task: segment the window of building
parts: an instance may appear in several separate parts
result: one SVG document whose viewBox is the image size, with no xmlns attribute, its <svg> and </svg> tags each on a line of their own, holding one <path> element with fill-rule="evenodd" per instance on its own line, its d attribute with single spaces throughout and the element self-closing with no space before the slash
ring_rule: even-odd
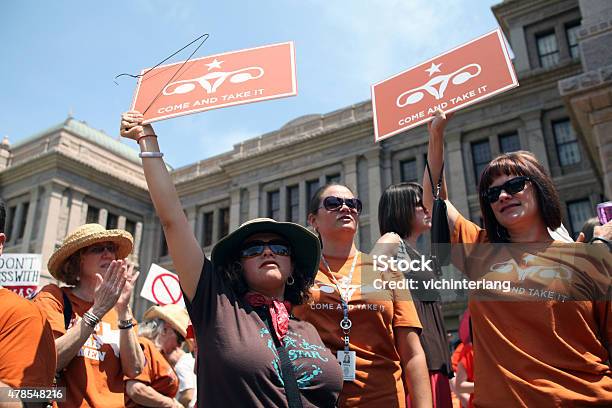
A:
<svg viewBox="0 0 612 408">
<path fill-rule="evenodd" d="M 579 57 L 578 37 L 578 33 L 580 26 L 580 22 L 573 22 L 575 23 L 568 24 L 565 28 L 569 51 L 571 58 L 575 59 Z"/>
<path fill-rule="evenodd" d="M 299 219 L 299 186 L 291 186 L 287 187 L 287 221 L 297 223 Z"/>
<path fill-rule="evenodd" d="M 87 209 L 86 223 L 98 223 L 100 210 L 99 208 L 89 205 Z"/>
<path fill-rule="evenodd" d="M 18 229 L 16 233 L 17 239 L 23 239 L 25 233 L 27 218 L 27 214 L 29 210 L 29 202 L 26 202 L 21 205 L 23 205 L 23 209 L 22 209 L 20 222 L 18 226 Z"/>
<path fill-rule="evenodd" d="M 500 151 L 503 153 L 508 153 L 517 151 L 521 149 L 519 137 L 517 133 L 513 132 L 514 133 L 504 134 L 499 136 L 499 141 Z"/>
<path fill-rule="evenodd" d="M 219 239 L 224 237 L 224 236 L 228 235 L 229 231 L 229 208 L 221 208 L 219 211 Z"/>
<path fill-rule="evenodd" d="M 107 223 L 106 228 L 109 229 L 116 229 L 118 226 L 118 215 L 110 213 L 108 213 L 107 219 Z"/>
<path fill-rule="evenodd" d="M 334 173 L 336 174 L 326 175 L 326 184 L 336 183 L 340 183 L 341 177 L 342 176 L 338 173 Z"/>
<path fill-rule="evenodd" d="M 126 218 L 125 229 L 125 230 L 129 232 L 134 238 L 135 236 L 136 223 L 134 221 L 127 219 Z"/>
<path fill-rule="evenodd" d="M 310 201 L 310 200 L 314 195 L 316 191 L 319 187 L 319 180 L 317 179 L 313 179 L 315 180 L 310 180 L 306 182 L 306 188 L 307 200 Z"/>
<path fill-rule="evenodd" d="M 565 119 L 553 122 L 552 126 L 560 165 L 563 166 L 567 166 L 580 163 L 581 157 L 578 141 L 575 133 L 569 119 Z"/>
<path fill-rule="evenodd" d="M 571 231 L 574 239 L 576 239 L 582 228 L 585 222 L 590 218 L 594 216 L 594 212 L 589 199 L 581 199 L 583 200 L 578 200 L 567 203 L 568 215 L 569 215 Z"/>
<path fill-rule="evenodd" d="M 202 228 L 203 228 L 202 234 L 203 240 L 203 247 L 207 247 L 213 244 L 213 212 L 208 212 L 203 214 L 203 224 Z"/>
<path fill-rule="evenodd" d="M 161 232 L 160 247 L 160 257 L 164 257 L 168 255 L 168 249 L 167 242 L 162 228 Z"/>
<path fill-rule="evenodd" d="M 540 66 L 544 68 L 548 68 L 556 65 L 559 61 L 559 51 L 557 39 L 554 31 L 545 33 L 536 36 L 537 48 Z"/>
<path fill-rule="evenodd" d="M 7 211 L 5 225 L 5 233 L 7 236 L 8 241 L 12 241 L 16 238 L 11 236 L 12 234 L 13 221 L 15 217 L 16 211 L 17 206 L 10 206 Z"/>
<path fill-rule="evenodd" d="M 487 139 L 482 141 L 474 142 L 471 143 L 471 147 L 476 185 L 479 182 L 481 173 L 491 160 L 491 154 L 489 142 Z"/>
<path fill-rule="evenodd" d="M 277 190 L 273 191 L 269 191 L 267 194 L 267 216 L 272 219 L 279 220 L 280 212 L 280 192 Z"/>
<path fill-rule="evenodd" d="M 400 177 L 402 182 L 418 182 L 417 165 L 416 159 L 410 159 L 408 160 L 404 160 L 400 162 Z"/>
</svg>

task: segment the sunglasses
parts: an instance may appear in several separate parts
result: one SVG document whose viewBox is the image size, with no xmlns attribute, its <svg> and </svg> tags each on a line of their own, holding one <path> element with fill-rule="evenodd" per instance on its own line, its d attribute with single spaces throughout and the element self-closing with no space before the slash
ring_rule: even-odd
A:
<svg viewBox="0 0 612 408">
<path fill-rule="evenodd" d="M 87 248 L 85 252 L 88 253 L 97 254 L 101 254 L 106 250 L 113 254 L 117 253 L 118 248 L 116 244 L 112 243 L 109 243 L 105 244 L 99 244 L 93 245 Z"/>
<path fill-rule="evenodd" d="M 275 255 L 284 256 L 291 256 L 291 249 L 289 245 L 285 242 L 281 240 L 263 241 L 257 240 L 255 241 L 251 241 L 244 245 L 240 251 L 240 257 L 245 258 L 250 258 L 261 255 L 267 246 Z"/>
<path fill-rule="evenodd" d="M 531 181 L 530 177 L 524 176 L 520 176 L 511 179 L 499 186 L 491 187 L 487 189 L 485 194 L 487 199 L 490 204 L 495 203 L 499 198 L 502 190 L 511 195 L 516 194 L 524 190 L 526 185 L 526 181 Z"/>
<path fill-rule="evenodd" d="M 323 206 L 318 208 L 324 208 L 329 211 L 339 211 L 344 204 L 350 209 L 355 211 L 360 214 L 363 206 L 361 201 L 357 198 L 344 198 L 333 196 L 327 196 L 323 201 Z"/>
</svg>

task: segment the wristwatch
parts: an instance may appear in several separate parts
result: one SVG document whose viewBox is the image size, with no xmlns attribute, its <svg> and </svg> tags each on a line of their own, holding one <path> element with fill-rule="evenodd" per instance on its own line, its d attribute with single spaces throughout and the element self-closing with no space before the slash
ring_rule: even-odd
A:
<svg viewBox="0 0 612 408">
<path fill-rule="evenodd" d="M 606 238 L 599 236 L 595 236 L 588 242 L 590 243 L 601 242 L 607 245 L 608 248 L 611 253 L 612 251 L 612 241 Z"/>
</svg>

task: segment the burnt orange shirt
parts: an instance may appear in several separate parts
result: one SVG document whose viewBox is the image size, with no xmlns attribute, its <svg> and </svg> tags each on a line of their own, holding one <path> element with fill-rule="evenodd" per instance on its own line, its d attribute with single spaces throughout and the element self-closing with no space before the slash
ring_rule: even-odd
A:
<svg viewBox="0 0 612 408">
<path fill-rule="evenodd" d="M 500 300 L 470 300 L 469 305 L 472 320 L 474 353 L 474 406 L 479 407 L 499 406 L 500 402 L 506 407 L 577 406 L 612 405 L 612 374 L 607 362 L 608 354 L 603 344 L 605 338 L 609 345 L 612 340 L 612 324 L 605 322 L 605 315 L 611 313 L 610 301 L 601 301 L 600 295 L 594 294 L 594 300 L 574 301 L 568 292 L 586 290 L 601 292 L 601 280 L 590 286 L 583 280 L 603 276 L 603 286 L 609 288 L 610 280 L 611 255 L 605 250 L 590 245 L 553 243 L 544 246 L 541 252 L 533 251 L 521 253 L 519 244 L 494 247 L 490 244 L 472 248 L 466 264 L 466 273 L 473 279 L 511 280 L 512 292 L 500 296 Z M 487 243 L 486 232 L 461 216 L 456 222 L 452 237 L 452 243 Z M 478 263 L 470 266 L 469 259 L 475 259 Z"/>
<path fill-rule="evenodd" d="M 67 387 L 67 397 L 65 402 L 58 403 L 60 407 L 87 407 L 118 408 L 124 406 L 124 379 L 119 354 L 119 330 L 117 326 L 118 315 L 113 307 L 102 319 L 93 332 L 75 356 L 61 373 L 61 379 L 59 385 Z M 69 327 L 72 327 L 93 304 L 75 296 L 69 288 L 60 288 L 53 283 L 44 287 L 34 299 L 35 303 L 47 316 L 56 338 L 60 337 L 66 332 L 64 323 L 62 290 L 65 290 L 72 304 L 72 319 Z"/>
<path fill-rule="evenodd" d="M 347 284 L 350 295 L 348 316 L 352 322 L 350 334 L 350 350 L 356 352 L 356 366 L 355 381 L 344 381 L 339 401 L 339 407 L 356 407 L 383 406 L 387 408 L 404 407 L 406 399 L 403 383 L 401 366 L 393 329 L 397 327 L 411 327 L 420 329 L 421 325 L 412 300 L 399 300 L 391 293 L 372 289 L 372 260 L 368 255 L 360 254 L 349 286 L 347 278 L 354 258 L 344 259 L 327 258 L 334 277 L 342 287 L 343 282 Z M 343 317 L 340 295 L 325 265 L 321 263 L 315 282 L 310 291 L 311 299 L 309 303 L 294 308 L 293 312 L 295 316 L 314 325 L 326 346 L 335 354 L 339 350 L 344 349 L 343 335 L 339 325 Z"/>
<path fill-rule="evenodd" d="M 142 373 L 133 379 L 141 382 L 151 387 L 161 394 L 170 398 L 174 398 L 178 390 L 179 385 L 177 377 L 173 369 L 152 341 L 140 336 L 138 340 L 144 353 L 145 363 Z M 126 408 L 141 407 L 130 399 L 126 393 Z M 126 381 L 132 379 L 125 376 Z"/>
<path fill-rule="evenodd" d="M 22 298 L 11 291 L 0 287 L 0 381 L 12 387 L 48 387 L 52 386 L 56 365 L 56 354 L 54 338 L 48 321 L 32 302 Z"/>
</svg>

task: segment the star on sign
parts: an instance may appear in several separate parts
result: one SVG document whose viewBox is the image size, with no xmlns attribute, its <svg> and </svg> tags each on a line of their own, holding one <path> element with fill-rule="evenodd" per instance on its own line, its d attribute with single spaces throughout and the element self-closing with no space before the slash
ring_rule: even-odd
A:
<svg viewBox="0 0 612 408">
<path fill-rule="evenodd" d="M 431 76 L 436 72 L 441 72 L 439 68 L 442 64 L 443 63 L 438 64 L 432 63 L 429 69 L 424 70 L 429 73 L 429 76 Z"/>
<path fill-rule="evenodd" d="M 214 68 L 221 69 L 221 63 L 225 62 L 223 61 L 219 61 L 215 58 L 211 63 L 205 64 L 208 68 L 209 71 Z"/>
</svg>

